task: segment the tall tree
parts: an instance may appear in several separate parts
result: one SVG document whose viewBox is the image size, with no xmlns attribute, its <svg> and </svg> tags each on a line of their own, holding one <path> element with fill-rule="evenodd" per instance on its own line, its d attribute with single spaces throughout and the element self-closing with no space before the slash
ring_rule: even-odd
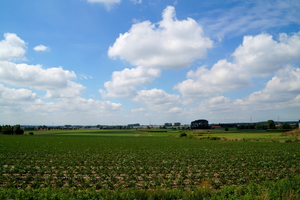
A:
<svg viewBox="0 0 300 200">
<path fill-rule="evenodd" d="M 269 120 L 268 119 L 267 124 L 268 129 L 275 129 L 276 128 L 275 123 L 273 120 Z"/>
<path fill-rule="evenodd" d="M 13 128 L 13 130 L 14 134 L 19 135 L 20 135 L 24 134 L 24 130 L 21 129 L 20 125 L 15 125 Z"/>
</svg>

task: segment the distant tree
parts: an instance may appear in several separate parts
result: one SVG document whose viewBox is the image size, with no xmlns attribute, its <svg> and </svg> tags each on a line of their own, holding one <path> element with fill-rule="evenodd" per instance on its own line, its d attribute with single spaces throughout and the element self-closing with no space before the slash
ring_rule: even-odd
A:
<svg viewBox="0 0 300 200">
<path fill-rule="evenodd" d="M 10 125 L 6 125 L 2 127 L 2 133 L 6 135 L 12 135 L 13 134 L 13 130 L 11 126 Z"/>
<path fill-rule="evenodd" d="M 273 120 L 268 120 L 267 123 L 267 128 L 270 129 L 275 129 L 276 128 L 275 123 Z"/>
<path fill-rule="evenodd" d="M 17 135 L 21 135 L 24 134 L 24 130 L 21 129 L 20 125 L 15 125 L 13 128 L 13 133 Z"/>
<path fill-rule="evenodd" d="M 249 129 L 255 129 L 255 125 L 254 124 L 250 124 L 248 125 Z"/>
<path fill-rule="evenodd" d="M 244 124 L 237 126 L 237 129 L 241 129 L 240 130 L 244 129 L 248 129 L 248 125 L 242 125 Z"/>
<path fill-rule="evenodd" d="M 291 125 L 289 124 L 282 124 L 281 128 L 284 129 L 291 129 Z"/>
<path fill-rule="evenodd" d="M 204 119 L 201 119 L 193 121 L 191 123 L 191 128 L 194 129 L 208 129 L 210 128 L 208 124 L 208 121 Z"/>
<path fill-rule="evenodd" d="M 256 124 L 255 127 L 255 129 L 259 130 L 263 129 L 262 128 L 261 124 Z"/>
</svg>

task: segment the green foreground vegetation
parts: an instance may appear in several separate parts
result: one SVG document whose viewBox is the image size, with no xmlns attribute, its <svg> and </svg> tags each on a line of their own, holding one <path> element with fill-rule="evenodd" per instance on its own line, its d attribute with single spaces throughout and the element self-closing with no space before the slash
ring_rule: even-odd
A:
<svg viewBox="0 0 300 200">
<path fill-rule="evenodd" d="M 248 131 L 242 132 L 234 129 L 227 131 L 219 130 L 185 131 L 186 137 L 178 137 L 182 132 L 170 130 L 99 130 L 82 129 L 78 130 L 50 130 L 35 131 L 33 135 L 8 135 L 0 135 L 0 199 L 300 199 L 300 150 L 299 135 L 283 136 L 282 132 L 274 131 Z"/>
</svg>

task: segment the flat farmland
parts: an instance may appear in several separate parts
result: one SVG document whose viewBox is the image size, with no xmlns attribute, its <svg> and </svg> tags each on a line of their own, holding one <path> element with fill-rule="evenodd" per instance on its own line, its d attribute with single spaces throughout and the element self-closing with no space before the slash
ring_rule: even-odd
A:
<svg viewBox="0 0 300 200">
<path fill-rule="evenodd" d="M 161 137 L 139 137 L 150 135 L 147 131 L 138 133 L 134 131 L 122 132 L 103 132 L 95 137 L 95 132 L 90 131 L 86 132 L 76 132 L 52 135 L 36 135 L 10 136 L 0 135 L 0 170 L 1 175 L 0 184 L 0 197 L 21 198 L 28 194 L 38 199 L 44 197 L 39 195 L 59 194 L 63 195 L 72 194 L 75 200 L 85 193 L 98 198 L 100 194 L 103 199 L 113 199 L 114 195 L 124 195 L 116 197 L 123 199 L 135 198 L 140 199 L 151 198 L 155 195 L 169 199 L 165 196 L 176 197 L 186 199 L 205 197 L 209 198 L 228 197 L 233 197 L 249 195 L 249 199 L 260 198 L 264 195 L 299 197 L 300 179 L 300 143 L 261 142 L 200 140 L 189 138 Z M 286 190 L 267 192 L 267 188 L 272 188 L 272 183 L 276 186 L 287 187 Z M 71 196 L 61 196 L 65 198 Z M 13 196 L 18 194 L 22 196 Z"/>
<path fill-rule="evenodd" d="M 214 129 L 206 130 L 196 130 L 192 131 L 188 130 L 183 130 L 161 129 L 133 129 L 129 130 L 111 129 L 79 129 L 75 130 L 46 130 L 30 131 L 26 131 L 25 134 L 32 132 L 36 135 L 58 135 L 62 136 L 65 135 L 72 136 L 70 135 L 83 136 L 118 136 L 116 137 L 125 136 L 137 136 L 144 137 L 142 136 L 169 137 L 179 137 L 180 133 L 185 132 L 188 137 L 194 137 L 199 139 L 204 138 L 211 137 L 215 137 L 235 140 L 239 140 L 243 139 L 247 140 L 251 139 L 256 140 L 260 139 L 266 141 L 278 141 L 293 140 L 300 139 L 300 137 L 296 135 L 294 136 L 282 136 L 283 131 L 281 130 L 272 131 L 260 130 L 245 130 L 241 131 L 236 129 L 228 131 L 224 131 L 224 129 L 220 129 L 212 130 Z"/>
</svg>

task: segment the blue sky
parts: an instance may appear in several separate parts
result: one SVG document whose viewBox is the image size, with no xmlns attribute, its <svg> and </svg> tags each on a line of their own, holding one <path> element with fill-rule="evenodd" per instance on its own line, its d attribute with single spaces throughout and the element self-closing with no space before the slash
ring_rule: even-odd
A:
<svg viewBox="0 0 300 200">
<path fill-rule="evenodd" d="M 89 125 L 104 124 L 125 125 L 131 123 L 150 124 L 159 124 L 179 122 L 187 124 L 196 119 L 206 118 L 211 123 L 241 122 L 262 121 L 271 119 L 284 121 L 300 119 L 300 2 L 295 0 L 251 0 L 215 0 L 211 1 L 197 0 L 156 0 L 152 1 L 142 0 L 32 0 L 24 1 L 10 0 L 0 1 L 0 124 L 30 124 L 57 125 L 72 124 Z"/>
</svg>

